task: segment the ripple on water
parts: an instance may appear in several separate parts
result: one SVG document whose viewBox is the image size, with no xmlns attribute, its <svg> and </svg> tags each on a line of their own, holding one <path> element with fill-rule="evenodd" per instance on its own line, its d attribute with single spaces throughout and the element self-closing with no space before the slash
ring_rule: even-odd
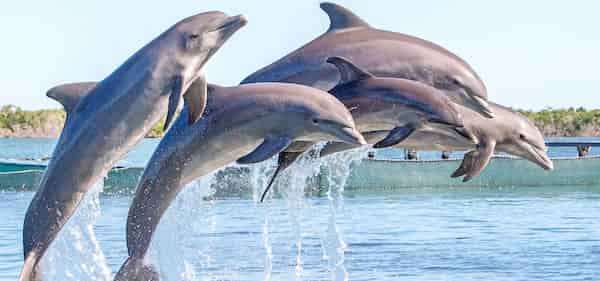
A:
<svg viewBox="0 0 600 281">
<path fill-rule="evenodd" d="M 343 197 L 343 208 L 336 210 L 335 224 L 343 235 L 345 246 L 343 264 L 350 280 L 537 280 L 596 280 L 600 273 L 600 209 L 598 200 L 563 192 L 559 195 L 538 200 L 515 189 L 508 194 L 504 191 L 497 196 L 509 196 L 512 204 L 493 204 L 490 193 L 484 196 L 471 194 L 449 198 L 442 193 L 417 192 L 394 194 L 384 193 Z M 166 225 L 166 231 L 152 246 L 159 249 L 161 261 L 152 260 L 171 281 L 184 277 L 188 280 L 292 280 L 296 277 L 297 254 L 296 234 L 289 218 L 289 199 L 271 199 L 263 204 L 241 199 L 206 201 L 201 189 L 185 193 Z M 331 280 L 329 259 L 323 246 L 330 223 L 330 200 L 326 197 L 302 198 L 303 216 L 298 219 L 302 248 L 302 280 Z M 21 226 L 24 213 L 32 193 L 0 193 L 0 280 L 15 280 L 22 262 L 21 243 Z M 102 211 L 94 226 L 95 237 L 112 271 L 117 270 L 126 255 L 124 239 L 125 220 L 131 197 L 127 196 L 101 197 Z M 57 244 L 57 253 L 72 249 L 69 254 L 87 262 L 95 247 L 82 235 L 79 243 Z M 91 280 L 79 262 L 53 266 L 52 270 L 69 280 Z M 81 275 L 71 278 L 65 272 Z"/>
</svg>

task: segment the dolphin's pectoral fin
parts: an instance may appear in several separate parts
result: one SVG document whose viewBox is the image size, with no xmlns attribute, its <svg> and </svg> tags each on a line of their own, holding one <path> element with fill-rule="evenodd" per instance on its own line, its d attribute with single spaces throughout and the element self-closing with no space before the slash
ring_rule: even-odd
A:
<svg viewBox="0 0 600 281">
<path fill-rule="evenodd" d="M 356 27 L 370 27 L 367 23 L 359 17 L 347 9 L 339 5 L 333 3 L 325 2 L 320 4 L 320 8 L 327 14 L 330 20 L 330 26 L 327 32 L 337 31 L 336 30 L 349 28 Z"/>
<path fill-rule="evenodd" d="M 382 140 L 373 145 L 373 148 L 378 148 L 376 149 L 390 147 L 398 144 L 410 136 L 415 130 L 415 128 L 411 126 L 407 126 L 403 127 L 397 127 L 390 131 L 390 133 Z"/>
<path fill-rule="evenodd" d="M 461 165 L 452 175 L 454 177 L 465 175 L 462 181 L 465 182 L 469 181 L 476 176 L 478 176 L 488 164 L 493 154 L 495 147 L 495 143 L 490 141 L 484 141 L 478 145 L 477 149 L 466 154 Z"/>
<path fill-rule="evenodd" d="M 352 144 L 340 142 L 328 142 L 320 151 L 320 152 L 319 156 L 322 157 L 343 151 L 344 151 L 352 149 L 359 147 L 359 146 Z"/>
<path fill-rule="evenodd" d="M 266 160 L 272 157 L 282 151 L 292 143 L 292 138 L 287 136 L 279 136 L 275 137 L 268 137 L 256 148 L 253 151 L 237 160 L 237 164 L 251 164 L 261 162 Z"/>
<path fill-rule="evenodd" d="M 474 155 L 478 152 L 475 151 L 470 151 L 464 155 L 463 160 L 458 168 L 451 175 L 452 179 L 453 178 L 459 177 L 465 175 L 471 168 L 473 160 Z"/>
<path fill-rule="evenodd" d="M 78 83 L 73 83 L 65 84 L 54 87 L 47 91 L 46 95 L 50 98 L 55 100 L 62 104 L 65 110 L 68 114 L 73 110 L 83 97 L 85 97 L 91 90 L 95 88 L 98 83 L 96 82 L 82 82 Z"/>
<path fill-rule="evenodd" d="M 194 81 L 188 90 L 184 94 L 184 102 L 188 109 L 188 123 L 191 124 L 195 123 L 202 115 L 206 106 L 207 100 L 207 85 L 206 78 L 202 75 Z"/>
<path fill-rule="evenodd" d="M 183 88 L 183 78 L 180 76 L 176 76 L 171 85 L 171 90 L 169 95 L 168 110 L 166 119 L 163 128 L 165 130 L 167 130 L 173 119 L 177 109 L 179 105 L 182 94 Z"/>
<path fill-rule="evenodd" d="M 494 149 L 495 145 L 487 143 L 478 147 L 477 153 L 473 157 L 472 165 L 470 170 L 467 173 L 463 179 L 463 182 L 466 182 L 470 180 L 474 177 L 480 174 L 485 168 L 488 164 L 493 154 Z"/>
<path fill-rule="evenodd" d="M 279 174 L 293 164 L 297 159 L 303 152 L 286 152 L 284 151 L 279 153 L 279 156 L 276 170 L 273 174 L 261 196 L 260 202 L 263 202 L 265 198 L 272 186 L 275 180 Z"/>
<path fill-rule="evenodd" d="M 331 64 L 335 66 L 338 70 L 341 78 L 338 85 L 349 83 L 355 81 L 367 79 L 373 77 L 373 75 L 367 71 L 360 68 L 350 61 L 342 57 L 336 56 L 331 57 L 327 58 L 326 62 Z"/>
</svg>

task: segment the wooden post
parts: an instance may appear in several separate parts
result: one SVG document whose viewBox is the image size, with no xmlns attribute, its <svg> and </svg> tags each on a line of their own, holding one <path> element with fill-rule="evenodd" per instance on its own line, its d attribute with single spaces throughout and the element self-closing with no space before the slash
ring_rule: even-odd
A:
<svg viewBox="0 0 600 281">
<path fill-rule="evenodd" d="M 442 153 L 441 157 L 443 160 L 447 160 L 450 159 L 451 151 L 442 151 Z"/>
<path fill-rule="evenodd" d="M 374 159 L 375 157 L 375 152 L 373 151 L 369 151 L 367 156 L 368 156 L 369 159 Z"/>
<path fill-rule="evenodd" d="M 417 160 L 419 159 L 418 155 L 418 151 L 415 149 L 406 149 L 405 152 L 405 160 Z"/>
</svg>

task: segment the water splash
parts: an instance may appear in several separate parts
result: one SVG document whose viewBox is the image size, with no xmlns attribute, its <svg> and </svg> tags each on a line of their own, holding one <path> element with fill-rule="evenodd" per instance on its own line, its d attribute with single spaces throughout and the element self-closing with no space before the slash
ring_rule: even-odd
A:
<svg viewBox="0 0 600 281">
<path fill-rule="evenodd" d="M 268 281 L 272 279 L 271 278 L 273 268 L 273 252 L 271 240 L 270 235 L 270 222 L 269 218 L 272 212 L 268 212 L 265 216 L 264 222 L 262 228 L 262 240 L 265 251 L 265 256 L 264 277 L 263 281 Z"/>
<path fill-rule="evenodd" d="M 267 185 L 269 176 L 274 172 L 276 163 L 275 159 L 271 159 L 265 161 L 254 164 L 247 166 L 250 170 L 249 175 L 249 182 L 251 186 L 252 196 L 253 201 L 255 202 L 255 206 L 259 206 L 258 203 L 263 192 Z M 265 197 L 265 202 L 268 201 L 269 197 Z"/>
<path fill-rule="evenodd" d="M 300 157 L 295 165 L 284 172 L 275 184 L 273 191 L 281 195 L 284 200 L 265 200 L 265 203 L 258 203 L 267 181 L 274 169 L 275 161 L 270 161 L 242 167 L 230 166 L 229 169 L 243 170 L 243 181 L 250 191 L 256 215 L 263 217 L 262 223 L 257 224 L 260 229 L 256 236 L 257 249 L 263 249 L 263 272 L 253 279 L 277 280 L 281 277 L 287 280 L 302 280 L 306 278 L 304 264 L 313 264 L 312 255 L 304 252 L 307 245 L 309 250 L 314 244 L 303 240 L 305 235 L 322 232 L 321 242 L 327 269 L 319 272 L 330 275 L 322 279 L 339 280 L 347 280 L 348 276 L 344 263 L 344 256 L 346 249 L 342 232 L 337 225 L 343 206 L 343 188 L 349 175 L 351 163 L 362 158 L 364 150 L 358 150 L 319 160 L 314 159 L 323 145 L 319 145 L 313 150 Z M 187 186 L 172 204 L 159 227 L 151 249 L 151 257 L 165 280 L 237 280 L 233 276 L 240 275 L 236 264 L 224 265 L 217 255 L 222 246 L 217 229 L 217 211 L 214 200 L 222 191 L 215 192 L 213 188 L 227 187 L 235 192 L 238 179 L 220 176 L 215 173 Z M 312 187 L 322 168 L 330 171 L 323 180 L 329 182 L 328 201 L 328 214 L 326 224 L 314 224 L 313 216 L 308 213 L 311 202 L 306 197 L 307 188 Z M 282 245 L 291 245 L 293 260 L 285 260 L 282 265 L 292 263 L 289 268 L 274 271 L 274 265 L 280 265 L 280 261 L 274 259 Z M 287 212 L 287 220 L 279 220 L 271 217 L 280 215 L 274 211 L 281 203 Z M 319 225 L 326 225 L 326 229 L 321 230 Z M 287 229 L 280 232 L 273 229 Z M 237 171 L 234 175 L 240 175 Z"/>
<path fill-rule="evenodd" d="M 271 280 L 273 267 L 273 251 L 270 230 L 271 232 L 270 219 L 272 215 L 272 202 L 268 196 L 263 204 L 259 202 L 263 191 L 266 186 L 268 178 L 274 171 L 274 166 L 276 162 L 272 160 L 269 161 L 265 161 L 249 166 L 250 170 L 250 184 L 252 188 L 252 196 L 255 208 L 258 213 L 262 213 L 264 219 L 261 230 L 262 245 L 265 251 L 265 257 L 263 275 L 263 280 L 267 281 Z"/>
<path fill-rule="evenodd" d="M 87 192 L 75 213 L 65 225 L 54 242 L 52 244 L 42 261 L 42 267 L 44 280 L 81 280 L 104 281 L 111 280 L 111 271 L 93 230 L 94 223 L 100 215 L 100 194 L 103 188 L 103 179 L 96 184 Z"/>
<path fill-rule="evenodd" d="M 303 216 L 303 211 L 305 203 L 304 196 L 304 183 L 305 177 L 294 171 L 290 173 L 292 176 L 289 180 L 288 188 L 285 193 L 285 197 L 287 198 L 288 212 L 289 220 L 295 243 L 296 251 L 294 271 L 295 280 L 302 280 L 303 265 L 302 256 L 302 228 L 301 223 Z"/>
<path fill-rule="evenodd" d="M 214 262 L 213 248 L 214 244 L 213 238 L 216 231 L 217 222 L 212 195 L 214 191 L 211 186 L 215 180 L 215 172 L 201 178 L 187 185 L 176 198 L 162 218 L 154 237 L 151 247 L 151 257 L 164 280 L 200 280 L 199 275 L 211 280 L 215 273 L 211 267 Z M 192 259 L 199 264 L 189 263 Z"/>
<path fill-rule="evenodd" d="M 343 191 L 350 174 L 352 166 L 360 163 L 369 148 L 369 146 L 363 147 L 335 154 L 322 159 L 321 164 L 327 172 L 326 177 L 328 188 L 327 196 L 328 200 L 329 213 L 327 229 L 322 249 L 324 250 L 323 256 L 328 262 L 328 269 L 330 280 L 348 280 L 349 276 L 345 266 L 345 254 L 347 246 L 343 238 L 343 233 L 339 228 L 337 224 L 338 216 L 343 215 Z"/>
<path fill-rule="evenodd" d="M 282 173 L 280 184 L 286 187 L 285 190 L 281 190 L 287 202 L 290 227 L 296 250 L 294 273 L 295 280 L 303 280 L 303 273 L 304 269 L 302 256 L 303 232 L 303 227 L 302 223 L 304 216 L 304 211 L 309 205 L 305 197 L 306 187 L 311 186 L 306 183 L 318 176 L 321 167 L 315 159 L 316 156 L 325 144 L 317 144 L 314 148 L 300 156 L 298 160 L 288 169 Z"/>
</svg>

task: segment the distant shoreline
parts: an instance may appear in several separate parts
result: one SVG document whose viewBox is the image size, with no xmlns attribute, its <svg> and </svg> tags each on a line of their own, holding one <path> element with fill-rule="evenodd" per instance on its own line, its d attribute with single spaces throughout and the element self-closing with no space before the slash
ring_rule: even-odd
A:
<svg viewBox="0 0 600 281">
<path fill-rule="evenodd" d="M 58 138 L 62 129 L 67 114 L 61 109 L 49 109 L 29 111 L 10 105 L 0 107 L 0 138 Z M 159 122 L 146 136 L 146 138 L 156 138 L 161 137 L 164 133 L 162 127 L 164 122 Z"/>
<path fill-rule="evenodd" d="M 600 137 L 600 109 L 588 110 L 582 108 L 556 109 L 549 108 L 539 111 L 534 111 L 516 110 L 531 119 L 542 132 L 545 137 Z M 0 138 L 56 138 L 60 135 L 66 115 L 62 109 L 48 109 L 31 111 L 23 110 L 18 107 L 10 105 L 0 107 Z M 161 121 L 146 135 L 146 138 L 159 138 L 164 134 Z"/>
<path fill-rule="evenodd" d="M 600 109 L 587 110 L 581 107 L 579 108 L 557 109 L 549 108 L 539 111 L 534 111 L 516 110 L 533 121 L 545 137 L 600 137 Z"/>
</svg>

